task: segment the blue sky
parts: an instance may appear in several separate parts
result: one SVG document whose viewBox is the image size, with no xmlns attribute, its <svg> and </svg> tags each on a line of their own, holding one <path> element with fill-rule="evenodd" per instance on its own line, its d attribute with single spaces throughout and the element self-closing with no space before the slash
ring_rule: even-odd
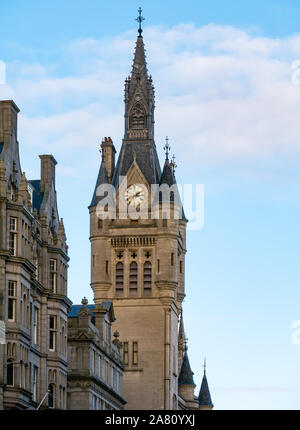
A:
<svg viewBox="0 0 300 430">
<path fill-rule="evenodd" d="M 119 150 L 123 131 L 123 82 L 130 71 L 135 41 L 137 8 L 141 5 L 145 17 L 144 32 L 148 64 L 156 89 L 156 143 L 162 162 L 164 138 L 167 134 L 177 158 L 177 179 L 179 183 L 205 184 L 205 225 L 200 231 L 189 231 L 186 275 L 185 326 L 189 342 L 189 354 L 198 390 L 202 375 L 202 361 L 207 356 L 207 372 L 215 409 L 300 409 L 300 344 L 292 343 L 292 322 L 300 319 L 299 280 L 300 150 L 300 86 L 293 83 L 293 63 L 300 59 L 300 4 L 296 1 L 226 1 L 146 2 L 58 1 L 19 0 L 14 2 L 1 2 L 0 59 L 7 64 L 7 85 L 0 85 L 0 99 L 13 98 L 21 110 L 19 118 L 19 136 L 22 167 L 29 179 L 39 178 L 39 153 L 53 153 L 57 160 L 57 184 L 60 214 L 64 219 L 70 249 L 69 296 L 77 304 L 85 294 L 92 301 L 89 283 L 90 260 L 88 205 L 92 196 L 100 160 L 98 148 L 103 136 L 111 136 Z"/>
</svg>

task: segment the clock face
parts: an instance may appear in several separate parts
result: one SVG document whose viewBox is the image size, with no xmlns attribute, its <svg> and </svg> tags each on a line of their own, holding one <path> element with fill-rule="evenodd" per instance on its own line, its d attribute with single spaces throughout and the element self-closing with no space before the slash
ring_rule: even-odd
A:
<svg viewBox="0 0 300 430">
<path fill-rule="evenodd" d="M 136 185 L 136 184 L 129 187 L 128 187 L 125 193 L 125 198 L 127 202 L 127 204 L 132 204 L 136 207 L 140 205 L 143 202 L 144 198 L 144 192 L 143 188 L 139 185 Z"/>
</svg>

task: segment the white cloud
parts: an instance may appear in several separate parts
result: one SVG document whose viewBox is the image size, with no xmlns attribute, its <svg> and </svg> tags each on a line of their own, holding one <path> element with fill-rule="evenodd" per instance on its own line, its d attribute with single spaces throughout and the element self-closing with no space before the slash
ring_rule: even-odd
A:
<svg viewBox="0 0 300 430">
<path fill-rule="evenodd" d="M 177 155 L 196 164 L 201 160 L 212 161 L 266 158 L 277 153 L 299 154 L 300 122 L 298 116 L 300 109 L 300 87 L 292 84 L 291 62 L 300 58 L 300 35 L 279 39 L 254 36 L 236 28 L 211 24 L 198 28 L 186 23 L 169 29 L 161 27 L 147 28 L 144 33 L 149 71 L 152 73 L 157 92 L 156 126 L 157 146 L 162 145 L 164 135 L 169 135 Z M 52 63 L 48 68 L 35 63 L 23 65 L 10 86 L 0 86 L 0 97 L 14 97 L 24 114 L 21 118 L 21 135 L 26 145 L 40 145 L 44 148 L 51 147 L 51 152 L 67 153 L 70 148 L 83 147 L 95 148 L 102 136 L 109 135 L 117 142 L 121 141 L 123 130 L 123 79 L 130 73 L 135 35 L 130 32 L 111 39 L 95 39 L 75 40 L 64 48 L 65 57 L 57 60 L 69 64 L 68 72 L 57 75 Z"/>
</svg>

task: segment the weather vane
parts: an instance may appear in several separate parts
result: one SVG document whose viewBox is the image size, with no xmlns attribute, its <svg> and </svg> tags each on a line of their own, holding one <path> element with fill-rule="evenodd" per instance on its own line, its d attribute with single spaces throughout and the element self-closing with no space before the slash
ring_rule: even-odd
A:
<svg viewBox="0 0 300 430">
<path fill-rule="evenodd" d="M 202 366 L 204 369 L 204 374 L 206 374 L 206 356 L 204 359 L 204 365 Z"/>
<path fill-rule="evenodd" d="M 165 150 L 166 158 L 167 161 L 168 159 L 169 152 L 171 148 L 169 144 L 169 139 L 167 135 L 166 138 L 166 143 L 163 149 Z"/>
<path fill-rule="evenodd" d="M 141 13 L 142 15 L 142 11 L 141 7 L 139 7 L 138 12 L 139 12 L 139 16 L 136 19 L 136 20 L 139 24 L 139 28 L 138 30 L 140 37 L 142 32 L 143 31 L 141 27 L 142 22 L 146 19 L 143 17 L 142 17 Z"/>
</svg>

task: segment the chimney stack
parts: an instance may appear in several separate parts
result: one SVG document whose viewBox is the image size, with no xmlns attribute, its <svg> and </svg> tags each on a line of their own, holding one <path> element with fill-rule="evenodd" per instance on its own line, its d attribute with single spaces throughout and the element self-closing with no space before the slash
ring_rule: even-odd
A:
<svg viewBox="0 0 300 430">
<path fill-rule="evenodd" d="M 52 182 L 53 182 L 55 189 L 55 167 L 57 163 L 55 159 L 52 155 L 40 155 L 41 163 L 41 192 L 44 192 L 48 190 Z"/>
<path fill-rule="evenodd" d="M 112 141 L 111 137 L 106 137 L 102 140 L 101 147 L 103 156 L 103 160 L 105 164 L 108 176 L 108 179 L 110 183 L 111 181 L 114 173 L 115 165 L 115 155 L 116 151 Z"/>
</svg>

